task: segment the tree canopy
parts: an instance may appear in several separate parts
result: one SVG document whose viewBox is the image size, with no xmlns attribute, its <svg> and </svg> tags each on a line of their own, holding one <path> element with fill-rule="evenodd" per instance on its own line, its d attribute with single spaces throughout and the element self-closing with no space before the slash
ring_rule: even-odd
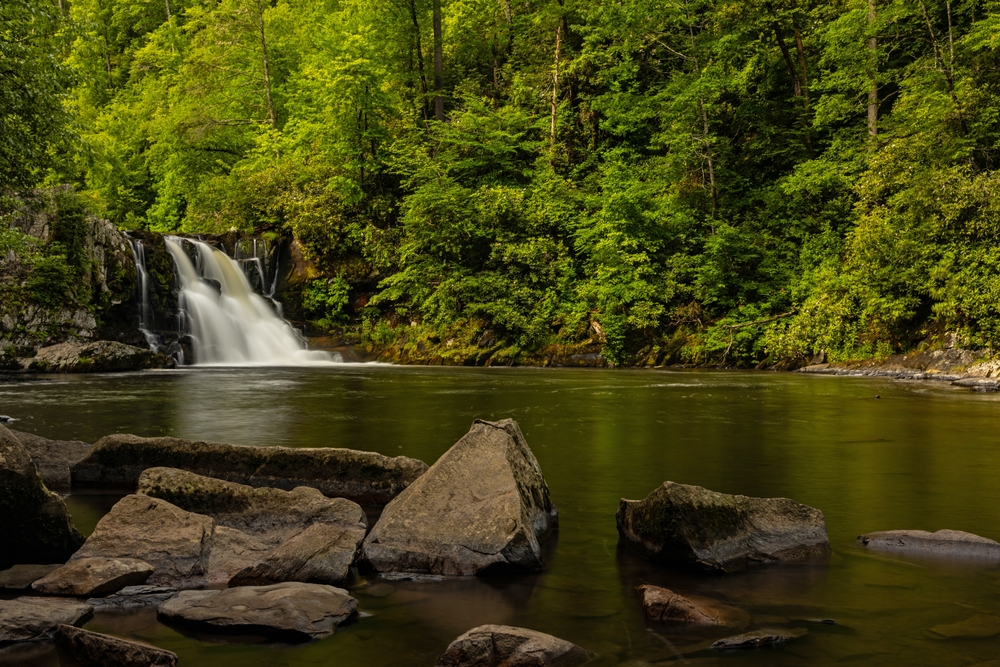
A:
<svg viewBox="0 0 1000 667">
<path fill-rule="evenodd" d="M 0 9 L 0 178 L 14 189 L 55 181 L 71 182 L 91 209 L 124 228 L 187 232 L 277 230 L 294 234 L 321 274 L 301 295 L 308 316 L 323 328 L 351 332 L 382 345 L 408 338 L 447 350 L 487 349 L 494 359 L 516 361 L 550 345 L 596 344 L 617 365 L 646 359 L 755 364 L 825 352 L 835 359 L 902 351 L 957 330 L 973 345 L 1000 345 L 1000 151 L 1000 3 L 973 0 L 244 0 L 7 0 Z"/>
</svg>

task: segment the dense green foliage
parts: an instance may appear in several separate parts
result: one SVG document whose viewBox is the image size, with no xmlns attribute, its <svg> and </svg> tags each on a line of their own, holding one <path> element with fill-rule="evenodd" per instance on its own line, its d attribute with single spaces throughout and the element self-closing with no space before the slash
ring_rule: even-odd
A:
<svg viewBox="0 0 1000 667">
<path fill-rule="evenodd" d="M 517 361 L 550 346 L 597 346 L 616 364 L 662 359 L 754 364 L 811 355 L 820 350 L 841 358 L 909 349 L 954 329 L 977 345 L 1000 345 L 1000 173 L 1000 3 L 971 0 L 680 0 L 444 0 L 441 83 L 444 118 L 436 119 L 434 38 L 431 0 L 74 0 L 63 20 L 47 0 L 16 0 L 3 9 L 3 67 L 19 68 L 17 78 L 3 80 L 0 115 L 4 135 L 3 174 L 15 186 L 41 179 L 56 136 L 76 126 L 81 142 L 48 175 L 73 180 L 90 207 L 122 227 L 194 232 L 283 228 L 294 234 L 322 276 L 303 290 L 303 311 L 324 329 L 353 331 L 382 346 L 416 340 L 440 353 Z M 14 60 L 6 54 L 38 30 L 49 36 Z M 77 83 L 60 83 L 71 70 Z"/>
</svg>

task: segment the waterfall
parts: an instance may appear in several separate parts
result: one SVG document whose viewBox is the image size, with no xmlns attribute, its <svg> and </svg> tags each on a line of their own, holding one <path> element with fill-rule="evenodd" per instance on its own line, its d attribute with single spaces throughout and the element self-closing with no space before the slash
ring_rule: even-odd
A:
<svg viewBox="0 0 1000 667">
<path fill-rule="evenodd" d="M 146 268 L 145 255 L 145 249 L 141 240 L 129 237 L 129 241 L 132 251 L 137 272 L 139 297 L 139 330 L 144 336 L 150 349 L 154 351 L 160 351 L 160 339 L 153 331 L 153 318 L 149 300 L 149 275 Z"/>
<path fill-rule="evenodd" d="M 176 268 L 180 288 L 179 301 L 183 328 L 190 336 L 195 365 L 300 365 L 333 361 L 327 353 L 307 350 L 304 341 L 292 327 L 278 316 L 271 304 L 255 292 L 239 264 L 224 253 L 199 240 L 167 236 L 165 241 Z M 194 261 L 184 249 L 185 242 L 194 248 Z"/>
</svg>

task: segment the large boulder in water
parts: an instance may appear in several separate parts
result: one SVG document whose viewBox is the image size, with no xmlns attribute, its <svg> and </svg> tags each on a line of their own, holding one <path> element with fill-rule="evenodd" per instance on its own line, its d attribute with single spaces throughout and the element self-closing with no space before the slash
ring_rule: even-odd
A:
<svg viewBox="0 0 1000 667">
<path fill-rule="evenodd" d="M 799 559 L 828 551 L 829 544 L 822 512 L 785 498 L 758 498 L 714 492 L 703 488 L 666 481 L 642 501 L 622 500 L 616 517 L 620 537 L 629 547 L 652 560 L 672 565 L 727 572 L 739 570 L 756 563 L 769 563 Z"/>
<path fill-rule="evenodd" d="M 163 499 L 185 510 L 209 516 L 219 525 L 256 537 L 260 544 L 275 548 L 260 560 L 238 571 L 230 581 L 230 585 L 261 585 L 287 581 L 297 581 L 336 584 L 345 581 L 367 529 L 367 516 L 358 504 L 343 498 L 328 498 L 314 488 L 300 487 L 289 491 L 267 488 L 257 488 L 201 476 L 189 472 L 167 468 L 153 468 L 144 472 L 139 481 L 139 493 Z"/>
<path fill-rule="evenodd" d="M 140 370 L 152 368 L 166 368 L 173 367 L 174 363 L 170 357 L 145 349 L 114 341 L 95 341 L 87 343 L 66 342 L 39 349 L 34 359 L 30 362 L 29 370 L 35 371 L 61 373 L 111 372 Z"/>
<path fill-rule="evenodd" d="M 335 448 L 303 448 L 246 446 L 163 437 L 143 438 L 133 435 L 118 434 L 105 437 L 96 443 L 88 456 L 73 467 L 73 483 L 82 487 L 110 487 L 135 489 L 141 474 L 146 469 L 160 466 L 182 469 L 206 476 L 256 487 L 267 487 L 289 490 L 302 486 L 314 488 L 329 497 L 344 497 L 365 506 L 380 506 L 387 503 L 427 470 L 426 463 L 407 457 L 389 457 L 377 453 Z"/>
<path fill-rule="evenodd" d="M 35 435 L 18 431 L 11 429 L 11 433 L 18 439 L 28 452 L 48 489 L 58 491 L 69 491 L 71 487 L 71 466 L 83 459 L 90 452 L 91 444 L 80 441 L 68 441 L 52 440 Z"/>
<path fill-rule="evenodd" d="M 240 572 L 243 584 L 305 579 L 329 584 L 345 580 L 367 528 L 367 518 L 359 505 L 343 498 L 328 498 L 313 488 L 300 487 L 290 491 L 266 488 L 256 488 L 167 468 L 152 468 L 143 473 L 139 483 L 141 494 L 124 497 L 99 523 L 85 545 L 72 557 L 139 558 L 155 566 L 149 583 L 185 588 L 227 583 Z"/>
<path fill-rule="evenodd" d="M 342 589 L 324 585 L 304 583 L 280 583 L 268 586 L 249 586 L 222 590 L 184 591 L 161 605 L 158 610 L 159 619 L 180 625 L 228 633 L 266 635 L 289 641 L 305 641 L 333 634 L 338 626 L 357 613 L 357 601 Z"/>
<path fill-rule="evenodd" d="M 152 584 L 189 588 L 225 584 L 234 573 L 252 564 L 267 554 L 271 549 L 256 538 L 233 529 L 220 526 L 210 517 L 185 511 L 163 500 L 139 495 L 130 495 L 119 501 L 97 525 L 93 533 L 74 556 L 73 560 L 96 557 L 141 559 L 155 568 L 148 581 Z"/>
<path fill-rule="evenodd" d="M 21 563 L 47 563 L 64 562 L 83 543 L 84 538 L 74 526 L 64 503 L 60 497 L 46 488 L 31 458 L 25 448 L 4 426 L 0 425 L 0 533 L 4 545 L 0 552 L 0 570 Z"/>
<path fill-rule="evenodd" d="M 524 628 L 499 625 L 485 625 L 470 630 L 453 641 L 439 658 L 435 667 L 572 667 L 587 663 L 592 657 L 587 651 L 572 643 L 547 634 Z"/>
<path fill-rule="evenodd" d="M 475 421 L 470 431 L 426 472 L 386 507 L 364 544 L 362 556 L 366 564 L 377 571 L 453 575 L 472 575 L 501 570 L 537 570 L 542 567 L 541 542 L 556 525 L 557 514 L 541 471 L 516 422 L 507 419 L 499 422 Z"/>
</svg>

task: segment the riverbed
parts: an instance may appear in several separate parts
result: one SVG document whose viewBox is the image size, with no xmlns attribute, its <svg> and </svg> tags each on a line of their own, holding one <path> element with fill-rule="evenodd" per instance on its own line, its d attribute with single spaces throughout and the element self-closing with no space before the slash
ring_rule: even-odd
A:
<svg viewBox="0 0 1000 667">
<path fill-rule="evenodd" d="M 358 578 L 351 586 L 363 616 L 327 639 L 303 645 L 261 644 L 259 640 L 184 633 L 158 623 L 153 613 L 119 616 L 99 615 L 84 627 L 146 642 L 177 652 L 182 667 L 348 665 L 371 667 L 429 666 L 455 636 L 481 623 L 500 623 L 533 628 L 577 643 L 598 655 L 595 665 L 693 664 L 798 665 L 972 665 L 997 658 L 1000 646 L 1000 567 L 909 559 L 868 552 L 855 542 L 859 534 L 878 530 L 951 528 L 1000 539 L 1000 398 L 932 383 L 752 372 L 437 368 L 347 364 L 328 367 L 281 369 L 189 369 L 128 374 L 9 378 L 0 382 L 0 412 L 19 419 L 8 426 L 55 439 L 95 440 L 114 432 L 294 447 L 346 447 L 414 457 L 432 463 L 466 432 L 474 419 L 516 418 L 539 462 L 560 512 L 560 532 L 547 546 L 547 568 L 537 575 L 410 582 Z M 620 498 L 641 499 L 666 479 L 735 494 L 788 497 L 824 511 L 833 552 L 828 559 L 722 576 L 693 576 L 650 564 L 619 547 L 614 517 Z M 692 632 L 645 621 L 636 587 L 647 582 L 724 599 L 751 612 L 755 627 L 803 629 L 808 633 L 782 648 L 718 655 L 704 647 L 725 632 Z M 78 526 L 87 535 L 118 497 L 80 494 L 66 498 Z M 977 627 L 996 629 L 997 636 L 944 639 L 930 629 L 975 618 Z M 53 650 L 35 647 L 1 655 L 3 664 L 59 665 Z"/>
</svg>

